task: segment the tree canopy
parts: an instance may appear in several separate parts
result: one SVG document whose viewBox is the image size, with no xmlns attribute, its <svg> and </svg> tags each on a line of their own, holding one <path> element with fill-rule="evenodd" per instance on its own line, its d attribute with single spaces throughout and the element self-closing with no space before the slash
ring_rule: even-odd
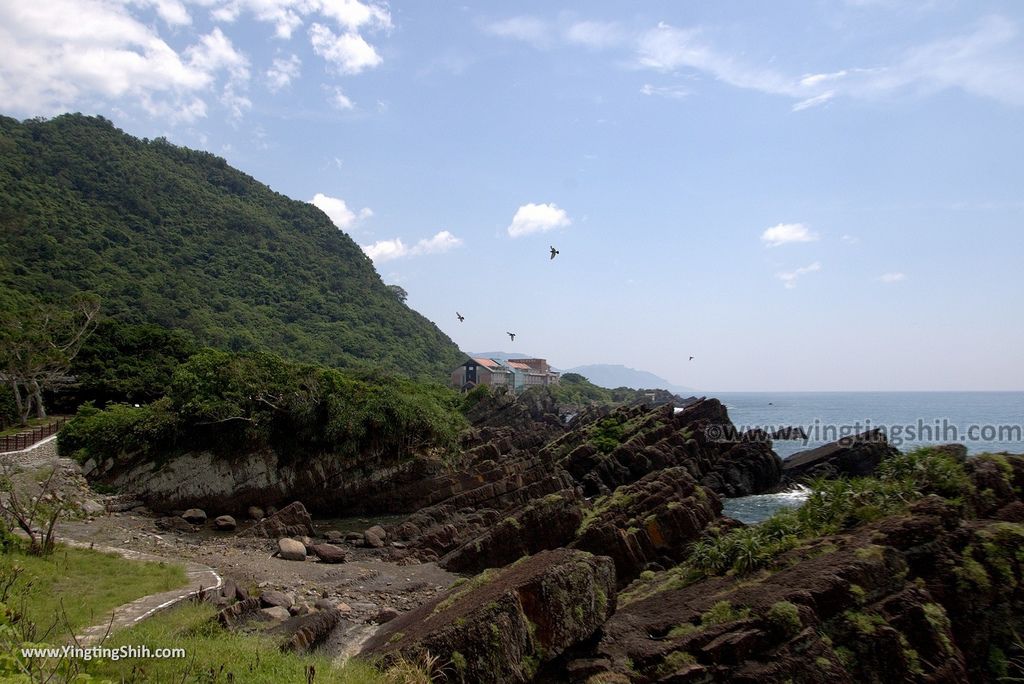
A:
<svg viewBox="0 0 1024 684">
<path fill-rule="evenodd" d="M 221 157 L 173 145 L 163 139 L 142 140 L 126 135 L 103 118 L 74 114 L 43 120 L 0 119 L 0 286 L 50 302 L 59 302 L 81 291 L 101 296 L 104 315 L 126 325 L 154 325 L 184 332 L 199 344 L 233 351 L 270 350 L 295 359 L 338 367 L 377 366 L 406 375 L 442 380 L 462 358 L 455 344 L 432 323 L 405 305 L 382 281 L 363 250 L 312 204 L 290 199 L 229 166 Z"/>
</svg>

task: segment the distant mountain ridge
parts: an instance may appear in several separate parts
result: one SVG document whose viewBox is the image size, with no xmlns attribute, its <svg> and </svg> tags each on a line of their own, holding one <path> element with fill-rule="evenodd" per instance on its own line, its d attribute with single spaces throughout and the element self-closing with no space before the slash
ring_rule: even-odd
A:
<svg viewBox="0 0 1024 684">
<path fill-rule="evenodd" d="M 635 369 L 619 364 L 590 364 L 567 369 L 562 373 L 576 373 L 582 375 L 596 385 L 607 388 L 627 387 L 637 389 L 664 389 L 677 394 L 692 394 L 697 390 L 673 383 L 651 372 Z"/>
<path fill-rule="evenodd" d="M 295 360 L 339 367 L 371 367 L 443 382 L 464 355 L 436 325 L 404 304 L 384 283 L 361 248 L 312 203 L 290 199 L 232 167 L 215 155 L 174 145 L 163 139 L 141 140 L 128 135 L 103 118 L 70 113 L 47 120 L 17 120 L 0 115 L 0 289 L 56 303 L 79 291 L 91 291 L 102 297 L 102 314 L 127 325 L 148 324 L 187 331 L 202 345 L 234 351 L 267 350 Z"/>
</svg>

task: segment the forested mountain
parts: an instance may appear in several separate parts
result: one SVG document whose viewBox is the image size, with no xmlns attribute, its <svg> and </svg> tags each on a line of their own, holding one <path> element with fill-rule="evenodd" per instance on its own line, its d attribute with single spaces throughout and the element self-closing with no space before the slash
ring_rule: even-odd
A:
<svg viewBox="0 0 1024 684">
<path fill-rule="evenodd" d="M 408 307 L 386 287 L 361 249 L 315 206 L 283 196 L 211 154 L 176 146 L 163 139 L 139 140 L 115 128 L 107 119 L 76 114 L 23 122 L 0 116 L 0 285 L 48 301 L 59 301 L 80 290 L 100 294 L 103 314 L 125 324 L 153 324 L 189 333 L 200 344 L 231 350 L 272 350 L 288 358 L 344 367 L 371 363 L 410 376 L 441 380 L 463 358 L 455 344 L 431 322 Z"/>
</svg>

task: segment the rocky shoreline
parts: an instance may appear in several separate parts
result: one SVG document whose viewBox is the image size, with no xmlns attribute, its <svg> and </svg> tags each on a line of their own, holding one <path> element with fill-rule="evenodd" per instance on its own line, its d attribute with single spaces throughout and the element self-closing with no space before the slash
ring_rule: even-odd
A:
<svg viewBox="0 0 1024 684">
<path fill-rule="evenodd" d="M 861 518 L 812 536 L 796 536 L 746 570 L 693 575 L 690 568 L 698 546 L 748 528 L 722 514 L 722 498 L 777 491 L 795 482 L 871 475 L 901 457 L 879 434 L 862 435 L 781 461 L 765 433 L 734 434 L 726 409 L 716 399 L 700 399 L 676 411 L 672 405 L 587 409 L 566 424 L 544 396 L 523 400 L 497 395 L 474 407 L 458 463 L 441 463 L 424 454 L 395 469 L 344 482 L 317 470 L 303 481 L 316 483 L 308 498 L 290 489 L 287 473 L 264 491 L 264 498 L 229 497 L 207 513 L 183 508 L 209 504 L 207 493 L 223 485 L 221 472 L 192 474 L 192 483 L 172 479 L 178 465 L 163 463 L 159 492 L 174 491 L 177 510 L 153 510 L 156 495 L 136 489 L 142 480 L 121 477 L 115 467 L 85 469 L 91 481 L 128 490 L 106 500 L 111 512 L 64 524 L 60 532 L 72 538 L 157 550 L 211 565 L 232 581 L 212 599 L 223 606 L 222 623 L 238 630 L 271 624 L 283 647 L 387 659 L 431 656 L 450 681 L 696 682 L 713 681 L 989 681 L 992 664 L 1014 646 L 1006 627 L 1020 622 L 1019 590 L 1024 559 L 1024 459 L 1008 456 L 965 459 L 962 448 L 935 449 L 934 463 L 957 470 L 961 492 L 901 491 L 899 508 L 860 511 Z M 407 512 L 400 523 L 375 526 L 371 515 L 360 533 L 318 528 L 303 504 L 315 510 Z M 206 476 L 219 481 L 213 489 L 200 481 Z M 262 469 L 267 454 L 252 459 Z"/>
</svg>

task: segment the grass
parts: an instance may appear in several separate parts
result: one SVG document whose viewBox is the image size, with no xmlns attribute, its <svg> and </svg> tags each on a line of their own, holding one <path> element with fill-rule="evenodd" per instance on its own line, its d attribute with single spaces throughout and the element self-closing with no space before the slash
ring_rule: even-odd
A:
<svg viewBox="0 0 1024 684">
<path fill-rule="evenodd" d="M 146 644 L 149 648 L 184 648 L 187 656 L 182 659 L 130 659 L 93 661 L 86 670 L 89 675 L 121 682 L 245 682 L 249 684 L 305 684 L 309 667 L 315 668 L 315 683 L 320 684 L 365 684 L 416 680 L 397 670 L 381 672 L 368 662 L 351 660 L 341 667 L 335 666 L 329 657 L 281 652 L 273 639 L 267 636 L 243 634 L 222 629 L 213 619 L 216 610 L 208 604 L 189 603 L 156 615 L 134 627 L 117 633 L 104 644 L 109 647 Z"/>
<path fill-rule="evenodd" d="M 186 584 L 187 580 L 184 569 L 180 566 L 161 563 L 130 561 L 119 556 L 86 549 L 58 546 L 52 555 L 45 557 L 30 556 L 18 547 L 11 549 L 0 558 L 0 565 L 7 569 L 15 565 L 24 570 L 18 581 L 17 594 L 21 596 L 23 604 L 16 607 L 24 612 L 25 618 L 44 630 L 55 622 L 62 606 L 72 630 L 76 630 L 108 620 L 112 609 L 148 594 L 166 591 Z"/>
<path fill-rule="evenodd" d="M 29 420 L 26 425 L 15 425 L 0 431 L 0 437 L 19 434 L 30 429 L 48 425 L 56 421 L 58 417 L 53 416 L 45 418 L 34 418 Z"/>
</svg>

